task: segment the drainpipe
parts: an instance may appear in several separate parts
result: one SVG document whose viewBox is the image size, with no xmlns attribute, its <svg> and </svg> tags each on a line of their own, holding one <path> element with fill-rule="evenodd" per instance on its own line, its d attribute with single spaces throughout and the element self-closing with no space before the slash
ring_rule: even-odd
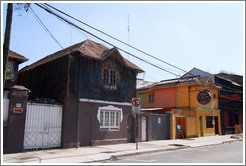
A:
<svg viewBox="0 0 246 166">
<path fill-rule="evenodd" d="M 188 94 L 189 106 L 189 116 L 190 114 L 190 88 L 192 87 L 188 86 Z"/>
<path fill-rule="evenodd" d="M 78 72 L 78 77 L 77 75 L 78 79 L 78 93 L 77 91 L 78 97 L 77 95 L 78 100 L 77 103 L 78 101 L 77 106 L 77 129 L 76 134 L 77 132 L 76 143 L 76 148 L 80 147 L 79 135 L 80 127 L 79 128 L 80 120 L 79 116 L 80 114 L 80 109 L 79 105 L 80 101 L 79 102 L 80 94 L 80 77 L 81 73 L 80 72 L 81 60 L 79 56 L 78 55 L 79 60 L 78 61 L 78 66 L 77 64 L 78 70 L 77 68 Z"/>
</svg>

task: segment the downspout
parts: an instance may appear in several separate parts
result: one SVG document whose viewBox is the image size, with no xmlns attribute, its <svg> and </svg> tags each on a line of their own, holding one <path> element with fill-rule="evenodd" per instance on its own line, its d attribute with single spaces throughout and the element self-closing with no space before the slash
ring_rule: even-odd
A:
<svg viewBox="0 0 246 166">
<path fill-rule="evenodd" d="M 188 94 L 189 106 L 189 116 L 190 114 L 190 88 L 192 87 L 188 86 Z"/>
<path fill-rule="evenodd" d="M 80 68 L 81 64 L 80 65 L 81 61 L 80 56 L 78 56 L 78 63 L 77 68 L 78 74 L 77 78 L 78 76 L 78 86 L 77 99 L 78 97 L 77 106 L 77 110 L 78 108 L 77 113 L 77 129 L 76 134 L 77 132 L 76 143 L 76 148 L 80 147 L 79 134 L 80 129 L 79 126 L 80 122 L 79 124 L 80 120 L 79 122 L 80 118 L 79 120 L 80 110 L 79 103 L 81 102 L 79 101 L 80 95 L 80 74 L 81 76 L 80 72 Z"/>
<path fill-rule="evenodd" d="M 69 93 L 70 83 L 70 72 L 71 58 L 69 53 L 68 58 L 68 64 L 67 75 L 67 79 L 66 94 L 66 109 L 69 101 L 69 95 L 70 91 Z"/>
</svg>

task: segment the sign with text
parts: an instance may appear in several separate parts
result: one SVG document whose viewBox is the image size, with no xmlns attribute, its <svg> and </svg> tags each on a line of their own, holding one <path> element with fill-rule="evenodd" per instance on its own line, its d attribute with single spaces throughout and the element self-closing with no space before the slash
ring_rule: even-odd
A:
<svg viewBox="0 0 246 166">
<path fill-rule="evenodd" d="M 135 113 L 140 113 L 141 111 L 141 102 L 140 98 L 132 98 L 132 112 Z"/>
<path fill-rule="evenodd" d="M 199 92 L 197 96 L 197 99 L 200 104 L 204 105 L 208 104 L 211 100 L 211 95 L 209 91 L 205 90 L 200 92 Z"/>
</svg>

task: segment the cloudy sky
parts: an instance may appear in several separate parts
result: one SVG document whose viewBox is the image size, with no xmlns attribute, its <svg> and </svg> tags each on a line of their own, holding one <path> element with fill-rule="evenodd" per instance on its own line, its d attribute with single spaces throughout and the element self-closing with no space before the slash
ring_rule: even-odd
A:
<svg viewBox="0 0 246 166">
<path fill-rule="evenodd" d="M 120 54 L 146 71 L 137 77 L 150 81 L 157 81 L 174 78 L 178 75 L 182 76 L 184 71 L 188 71 L 195 67 L 214 74 L 224 71 L 240 75 L 244 75 L 244 23 L 244 6 L 243 2 L 219 2 L 221 3 L 203 2 L 144 2 L 136 3 L 128 2 L 100 2 L 81 3 L 77 2 L 71 3 L 47 3 L 86 23 L 112 36 L 168 63 L 183 70 L 180 70 L 164 63 L 156 60 L 144 54 L 114 40 L 80 23 L 73 21 L 82 28 L 113 44 L 114 45 L 164 69 L 164 71 L 141 61 L 123 52 Z M 62 49 L 46 31 L 35 18 L 30 9 L 27 12 L 23 10 L 15 8 L 13 14 L 10 49 L 30 59 L 19 67 L 22 68 L 46 56 Z M 66 24 L 48 13 L 34 4 L 31 4 L 31 8 L 64 49 L 65 48 L 88 39 L 95 41 L 104 45 L 109 48 L 113 47 L 73 27 Z M 4 35 L 7 4 L 1 1 L 2 5 L 2 33 Z"/>
</svg>

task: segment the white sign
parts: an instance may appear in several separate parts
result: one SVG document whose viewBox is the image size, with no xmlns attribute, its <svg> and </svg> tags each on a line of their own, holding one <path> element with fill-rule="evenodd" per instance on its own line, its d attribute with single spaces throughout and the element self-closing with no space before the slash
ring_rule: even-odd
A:
<svg viewBox="0 0 246 166">
<path fill-rule="evenodd" d="M 132 112 L 135 113 L 140 113 L 141 111 L 141 102 L 140 98 L 132 98 Z"/>
<path fill-rule="evenodd" d="M 16 107 L 19 108 L 21 108 L 22 104 L 20 103 L 16 103 Z"/>
<path fill-rule="evenodd" d="M 161 119 L 162 118 L 158 117 L 158 124 L 161 124 Z"/>
</svg>

